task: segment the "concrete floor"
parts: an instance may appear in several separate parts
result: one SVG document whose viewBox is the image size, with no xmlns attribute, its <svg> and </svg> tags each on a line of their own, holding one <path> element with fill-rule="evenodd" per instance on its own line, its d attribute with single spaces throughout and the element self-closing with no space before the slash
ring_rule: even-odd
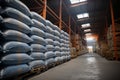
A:
<svg viewBox="0 0 120 80">
<path fill-rule="evenodd" d="M 68 62 L 51 69 L 39 75 L 33 77 L 28 80 L 120 80 L 120 62 L 118 61 L 108 61 L 105 59 L 96 54 L 90 53 L 89 53 L 84 55 L 77 57 L 79 58 L 72 59 L 72 60 Z"/>
</svg>

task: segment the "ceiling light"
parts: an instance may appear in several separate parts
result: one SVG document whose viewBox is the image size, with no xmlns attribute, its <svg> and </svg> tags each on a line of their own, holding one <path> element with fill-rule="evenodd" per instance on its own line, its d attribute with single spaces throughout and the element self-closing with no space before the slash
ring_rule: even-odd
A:
<svg viewBox="0 0 120 80">
<path fill-rule="evenodd" d="M 80 2 L 84 2 L 88 0 L 80 0 Z"/>
<path fill-rule="evenodd" d="M 79 14 L 78 16 L 77 14 L 78 20 L 79 18 L 83 18 L 85 17 L 81 14 Z"/>
<path fill-rule="evenodd" d="M 88 36 L 92 35 L 92 33 L 87 33 L 84 35 Z"/>
<path fill-rule="evenodd" d="M 88 23 L 80 25 L 83 27 L 81 28 L 86 28 L 90 27 L 90 23 Z"/>
<path fill-rule="evenodd" d="M 87 1 L 88 0 L 70 0 L 71 4 L 74 4 Z"/>
<path fill-rule="evenodd" d="M 84 30 L 84 32 L 88 32 L 92 30 L 91 29 L 88 29 Z"/>
<path fill-rule="evenodd" d="M 89 17 L 89 14 L 88 13 L 84 13 L 82 14 L 78 14 L 77 17 L 78 19 L 85 18 Z"/>
<path fill-rule="evenodd" d="M 89 14 L 88 13 L 84 13 L 83 16 L 85 17 L 89 17 Z"/>
</svg>

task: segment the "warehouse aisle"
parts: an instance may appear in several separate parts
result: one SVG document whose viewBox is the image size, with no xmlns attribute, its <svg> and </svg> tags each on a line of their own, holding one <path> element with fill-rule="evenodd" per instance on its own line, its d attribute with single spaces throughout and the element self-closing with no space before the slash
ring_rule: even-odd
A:
<svg viewBox="0 0 120 80">
<path fill-rule="evenodd" d="M 120 80 L 120 75 L 119 77 L 120 71 L 120 62 L 116 61 L 108 61 L 100 56 L 94 53 L 90 53 L 88 54 L 87 54 L 80 56 L 79 57 L 68 62 L 56 67 L 49 70 L 41 74 L 31 78 L 31 79 L 28 80 Z"/>
</svg>

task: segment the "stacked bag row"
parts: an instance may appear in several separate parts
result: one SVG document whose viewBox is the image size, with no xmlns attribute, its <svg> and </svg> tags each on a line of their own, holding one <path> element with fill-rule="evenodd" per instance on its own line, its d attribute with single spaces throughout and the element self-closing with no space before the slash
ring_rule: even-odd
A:
<svg viewBox="0 0 120 80">
<path fill-rule="evenodd" d="M 71 56 L 70 55 L 70 42 L 69 35 L 65 32 L 62 30 L 61 31 L 61 55 L 63 62 L 70 60 Z"/>
<path fill-rule="evenodd" d="M 47 44 L 46 39 L 45 41 L 46 35 L 45 33 L 46 29 L 46 25 L 45 27 L 46 24 L 45 19 L 43 19 L 40 15 L 35 12 L 31 12 L 31 14 L 32 18 L 31 16 L 33 24 L 31 27 L 31 38 L 33 41 L 31 44 L 32 51 L 30 55 L 33 59 L 34 57 L 34 60 L 29 63 L 29 65 L 32 71 L 33 69 L 33 71 L 38 68 L 43 69 L 44 69 L 46 65 L 45 64 L 45 54 L 47 50 L 46 46 Z"/>
<path fill-rule="evenodd" d="M 114 44 L 115 44 L 114 39 L 114 34 L 112 30 L 112 25 L 110 25 L 109 29 L 108 27 L 107 35 L 107 39 L 109 50 L 109 55 L 107 55 L 108 60 L 109 59 L 113 59 L 117 56 L 115 54 L 117 53 L 118 58 L 120 59 L 120 24 L 116 23 L 115 24 L 115 35 L 116 41 L 115 39 L 116 43 L 116 47 Z M 115 50 L 115 48 L 116 48 L 116 49 Z"/>
<path fill-rule="evenodd" d="M 48 53 L 50 51 L 49 48 L 50 44 L 51 46 L 51 53 L 52 57 L 51 55 L 53 62 L 52 60 L 50 64 L 53 63 L 51 64 L 56 64 L 61 62 L 61 58 L 60 45 L 60 30 L 57 26 L 53 25 L 50 21 L 47 20 L 46 22 L 48 30 L 46 34 L 46 39 L 47 37 L 46 41 L 48 42 L 47 49 L 48 47 Z"/>
<path fill-rule="evenodd" d="M 31 18 L 31 14 L 29 10 L 23 3 L 18 0 L 1 0 L 0 3 L 1 7 L 0 8 L 0 14 L 1 18 L 0 23 L 0 38 L 1 42 L 0 43 L 1 48 L 0 59 L 0 78 L 5 78 L 13 76 L 22 75 L 20 74 L 26 73 L 30 71 L 29 62 L 30 62 L 34 59 L 29 55 L 31 53 L 32 49 L 30 46 L 31 42 L 33 42 L 33 39 L 30 38 L 31 30 L 30 26 L 34 24 L 33 23 L 30 18 Z"/>
</svg>

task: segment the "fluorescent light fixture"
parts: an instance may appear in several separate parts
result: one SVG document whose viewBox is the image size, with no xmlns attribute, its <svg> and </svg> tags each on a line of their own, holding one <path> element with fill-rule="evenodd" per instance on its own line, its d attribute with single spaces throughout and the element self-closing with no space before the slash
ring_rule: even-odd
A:
<svg viewBox="0 0 120 80">
<path fill-rule="evenodd" d="M 88 0 L 79 0 L 80 2 L 84 2 Z"/>
<path fill-rule="evenodd" d="M 71 4 L 79 3 L 79 0 L 70 0 L 71 2 Z"/>
<path fill-rule="evenodd" d="M 83 18 L 85 17 L 81 14 L 79 14 L 77 15 L 78 19 Z"/>
<path fill-rule="evenodd" d="M 83 27 L 81 28 L 86 28 L 90 27 L 90 23 L 88 23 L 80 25 Z"/>
<path fill-rule="evenodd" d="M 78 19 L 85 18 L 89 17 L 89 14 L 88 13 L 84 13 L 82 14 L 78 14 L 77 17 Z"/>
<path fill-rule="evenodd" d="M 89 14 L 88 13 L 84 13 L 83 16 L 85 17 L 89 17 Z"/>
<path fill-rule="evenodd" d="M 88 29 L 84 30 L 84 32 L 88 32 L 92 30 L 91 29 Z"/>
<path fill-rule="evenodd" d="M 88 0 L 70 0 L 71 4 L 74 4 L 87 1 Z"/>
</svg>

